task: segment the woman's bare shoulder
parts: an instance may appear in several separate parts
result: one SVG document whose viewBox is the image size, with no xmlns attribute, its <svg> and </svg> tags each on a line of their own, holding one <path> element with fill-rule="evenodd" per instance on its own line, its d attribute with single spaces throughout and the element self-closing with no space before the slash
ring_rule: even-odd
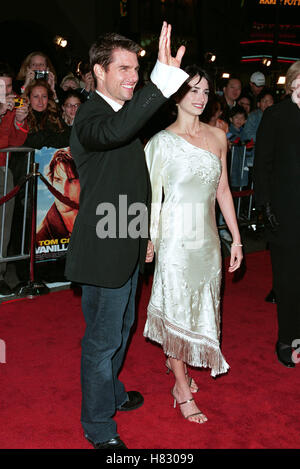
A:
<svg viewBox="0 0 300 469">
<path fill-rule="evenodd" d="M 217 140 L 220 144 L 221 145 L 226 145 L 227 147 L 227 141 L 226 134 L 223 130 L 216 127 L 211 126 L 207 126 L 210 128 L 208 129 L 209 135 L 210 137 Z"/>
</svg>

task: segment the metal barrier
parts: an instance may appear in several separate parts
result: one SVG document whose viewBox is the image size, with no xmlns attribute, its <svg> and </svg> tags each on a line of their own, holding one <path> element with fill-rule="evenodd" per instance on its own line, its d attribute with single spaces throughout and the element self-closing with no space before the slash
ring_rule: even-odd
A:
<svg viewBox="0 0 300 469">
<path fill-rule="evenodd" d="M 232 191 L 233 198 L 237 200 L 236 207 L 236 213 L 239 224 L 246 226 L 252 225 L 254 220 L 252 214 L 254 209 L 253 186 L 253 181 L 249 178 L 250 172 L 247 166 L 247 150 L 248 150 L 246 145 L 233 145 L 231 149 L 231 156 L 229 178 L 229 182 L 233 181 L 232 180 L 234 167 L 241 167 L 238 175 L 238 179 L 242 182 L 247 174 L 247 183 L 248 189 L 245 190 L 243 185 L 236 186 L 238 190 Z M 248 206 L 246 210 L 244 205 L 244 213 L 241 213 L 241 204 L 242 198 L 248 197 Z M 242 149 L 242 156 L 237 152 L 237 148 Z"/>
<path fill-rule="evenodd" d="M 30 277 L 29 281 L 22 284 L 16 294 L 25 296 L 32 297 L 38 294 L 47 293 L 49 290 L 43 282 L 36 282 L 34 276 L 35 245 L 37 189 L 38 166 L 34 161 L 35 149 L 26 147 L 10 147 L 1 149 L 0 150 L 1 153 L 6 153 L 6 161 L 4 179 L 4 193 L 0 194 L 2 210 L 0 237 L 0 263 L 30 259 Z M 3 256 L 3 250 L 5 227 L 5 222 L 6 206 L 9 200 L 16 196 L 24 184 L 25 186 L 24 205 L 22 226 L 21 243 L 21 247 L 20 252 L 13 256 Z M 8 190 L 9 164 L 10 153 L 27 153 L 26 175 L 24 175 L 15 187 Z M 31 214 L 30 243 L 27 254 L 26 251 L 25 241 L 27 228 L 27 216 L 29 213 L 29 204 L 31 204 Z M 11 226 L 9 237 L 13 227 Z"/>
<path fill-rule="evenodd" d="M 25 183 L 25 192 L 24 205 L 22 229 L 21 248 L 20 253 L 14 256 L 6 257 L 3 256 L 3 247 L 5 226 L 5 222 L 6 206 L 8 201 L 4 202 L 3 206 L 1 223 L 0 238 L 0 263 L 21 260 L 30 258 L 30 253 L 25 254 L 25 241 L 26 225 L 28 209 L 29 193 L 29 179 Z M 35 150 L 31 148 L 23 147 L 10 147 L 8 148 L 0 149 L 0 153 L 6 153 L 6 159 L 4 181 L 4 193 L 0 195 L 0 197 L 5 197 L 8 193 L 8 189 L 9 159 L 10 153 L 27 153 L 27 163 L 26 167 L 27 171 L 26 174 L 30 173 L 30 166 L 34 160 L 34 156 Z"/>
</svg>

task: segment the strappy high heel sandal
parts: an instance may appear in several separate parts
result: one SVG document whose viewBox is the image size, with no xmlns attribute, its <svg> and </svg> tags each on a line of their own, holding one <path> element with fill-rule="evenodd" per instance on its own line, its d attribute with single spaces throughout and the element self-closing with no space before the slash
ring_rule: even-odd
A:
<svg viewBox="0 0 300 469">
<path fill-rule="evenodd" d="M 201 411 L 185 416 L 183 414 L 181 410 L 181 412 L 182 416 L 186 419 L 192 422 L 193 423 L 197 423 L 201 424 L 206 422 L 207 421 L 207 417 Z M 203 416 L 206 420 L 201 421 L 197 421 L 189 420 L 192 417 L 196 416 L 199 415 Z M 183 405 L 191 402 L 194 401 L 194 398 L 192 398 L 180 403 L 178 401 L 178 405 L 181 406 Z M 174 408 L 176 408 L 177 400 L 174 396 L 173 391 L 172 389 L 171 393 L 174 399 Z"/>
<path fill-rule="evenodd" d="M 188 375 L 188 371 L 187 370 L 185 374 L 187 378 L 188 386 L 189 386 L 192 393 L 197 393 L 199 390 L 199 388 L 193 378 Z M 165 363 L 165 365 L 167 369 L 166 374 L 171 374 L 169 373 L 174 371 L 170 368 L 170 367 L 168 363 L 168 358 Z"/>
</svg>

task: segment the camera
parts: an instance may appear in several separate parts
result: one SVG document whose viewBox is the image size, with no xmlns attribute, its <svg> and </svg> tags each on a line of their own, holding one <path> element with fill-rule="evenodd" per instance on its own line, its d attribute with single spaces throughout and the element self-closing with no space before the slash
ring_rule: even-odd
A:
<svg viewBox="0 0 300 469">
<path fill-rule="evenodd" d="M 43 79 L 48 80 L 48 78 L 49 72 L 46 70 L 35 70 L 35 79 Z"/>
<path fill-rule="evenodd" d="M 15 99 L 14 97 L 15 107 L 16 108 L 23 107 L 24 105 L 25 100 L 23 98 L 17 97 Z"/>
</svg>

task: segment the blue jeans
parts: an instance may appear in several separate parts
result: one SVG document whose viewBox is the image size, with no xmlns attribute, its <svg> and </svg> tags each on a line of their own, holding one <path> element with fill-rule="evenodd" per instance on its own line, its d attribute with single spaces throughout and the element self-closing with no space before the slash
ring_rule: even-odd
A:
<svg viewBox="0 0 300 469">
<path fill-rule="evenodd" d="M 82 308 L 86 324 L 86 330 L 82 342 L 81 377 L 82 397 L 81 421 L 86 436 L 95 443 L 101 443 L 118 436 L 116 424 L 112 417 L 120 406 L 128 400 L 128 396 L 123 384 L 118 378 L 118 374 L 122 365 L 130 330 L 135 320 L 135 298 L 139 269 L 137 268 L 126 284 L 119 288 L 106 288 L 86 285 L 82 285 Z"/>
</svg>

